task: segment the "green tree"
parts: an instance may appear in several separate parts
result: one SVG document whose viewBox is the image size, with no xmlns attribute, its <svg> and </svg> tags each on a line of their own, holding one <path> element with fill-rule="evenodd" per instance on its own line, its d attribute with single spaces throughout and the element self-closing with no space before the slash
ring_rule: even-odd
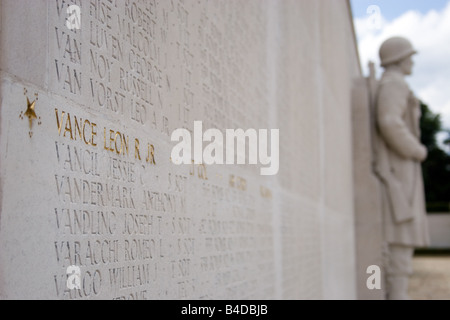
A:
<svg viewBox="0 0 450 320">
<path fill-rule="evenodd" d="M 428 150 L 428 157 L 422 164 L 425 192 L 428 212 L 446 212 L 450 211 L 450 155 L 441 149 L 438 145 L 436 138 L 437 133 L 443 131 L 439 113 L 435 114 L 429 109 L 427 105 L 421 102 L 421 107 L 422 115 L 420 120 L 421 134 L 421 140 Z M 450 133 L 448 140 L 450 140 Z"/>
<path fill-rule="evenodd" d="M 447 130 L 447 137 L 444 141 L 444 142 L 450 149 L 450 130 Z"/>
</svg>

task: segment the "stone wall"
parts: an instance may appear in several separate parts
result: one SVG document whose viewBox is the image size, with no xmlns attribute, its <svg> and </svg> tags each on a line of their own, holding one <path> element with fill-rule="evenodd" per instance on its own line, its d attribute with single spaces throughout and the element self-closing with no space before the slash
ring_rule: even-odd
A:
<svg viewBox="0 0 450 320">
<path fill-rule="evenodd" d="M 348 1 L 194 0 L 91 0 L 87 1 L 5 0 L 0 3 L 1 50 L 0 195 L 0 294 L 2 298 L 79 299 L 352 299 L 356 298 L 351 95 L 353 79 L 361 76 Z M 193 129 L 195 120 L 203 120 L 203 129 L 280 129 L 280 163 L 278 175 L 260 176 L 260 165 L 175 165 L 170 161 L 173 145 L 169 135 L 177 128 Z M 81 8 L 81 23 L 77 26 L 76 12 L 67 11 L 70 4 Z"/>
<path fill-rule="evenodd" d="M 450 249 L 450 236 L 449 232 L 450 228 L 450 215 L 447 213 L 430 213 L 427 215 L 430 238 L 430 248 L 435 249 Z"/>
</svg>

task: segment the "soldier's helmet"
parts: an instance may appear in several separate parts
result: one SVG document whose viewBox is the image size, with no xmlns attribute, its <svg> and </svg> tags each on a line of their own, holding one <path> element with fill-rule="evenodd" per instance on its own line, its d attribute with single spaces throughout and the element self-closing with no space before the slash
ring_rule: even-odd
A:
<svg viewBox="0 0 450 320">
<path fill-rule="evenodd" d="M 381 66 L 384 67 L 388 65 L 399 61 L 418 52 L 413 48 L 413 47 L 409 40 L 402 37 L 391 37 L 383 42 L 379 50 L 379 55 L 381 62 Z"/>
</svg>

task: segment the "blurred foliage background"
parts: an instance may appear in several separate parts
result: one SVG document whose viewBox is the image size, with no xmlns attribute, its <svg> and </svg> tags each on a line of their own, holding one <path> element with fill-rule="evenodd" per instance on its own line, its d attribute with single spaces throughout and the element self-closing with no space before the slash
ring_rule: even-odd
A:
<svg viewBox="0 0 450 320">
<path fill-rule="evenodd" d="M 420 121 L 421 133 L 421 140 L 428 150 L 428 157 L 422 164 L 422 169 L 424 181 L 427 210 L 428 213 L 437 212 L 446 212 L 450 213 L 450 155 L 440 147 L 437 141 L 437 135 L 442 132 L 446 133 L 444 144 L 450 147 L 450 130 L 442 128 L 441 118 L 439 114 L 434 114 L 425 103 L 421 102 L 421 109 L 422 113 Z"/>
</svg>

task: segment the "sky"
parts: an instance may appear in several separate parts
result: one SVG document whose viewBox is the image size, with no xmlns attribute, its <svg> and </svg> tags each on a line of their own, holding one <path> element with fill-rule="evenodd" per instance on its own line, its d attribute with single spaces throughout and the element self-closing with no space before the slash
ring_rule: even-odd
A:
<svg viewBox="0 0 450 320">
<path fill-rule="evenodd" d="M 392 36 L 402 36 L 408 38 L 419 53 L 413 57 L 414 61 L 413 74 L 406 79 L 416 96 L 429 106 L 432 111 L 440 114 L 444 128 L 450 129 L 450 0 L 351 0 L 354 22 L 362 68 L 365 75 L 369 74 L 367 66 L 369 60 L 374 61 L 377 67 L 377 78 L 381 76 L 383 69 L 379 67 L 378 49 L 383 41 Z"/>
</svg>

